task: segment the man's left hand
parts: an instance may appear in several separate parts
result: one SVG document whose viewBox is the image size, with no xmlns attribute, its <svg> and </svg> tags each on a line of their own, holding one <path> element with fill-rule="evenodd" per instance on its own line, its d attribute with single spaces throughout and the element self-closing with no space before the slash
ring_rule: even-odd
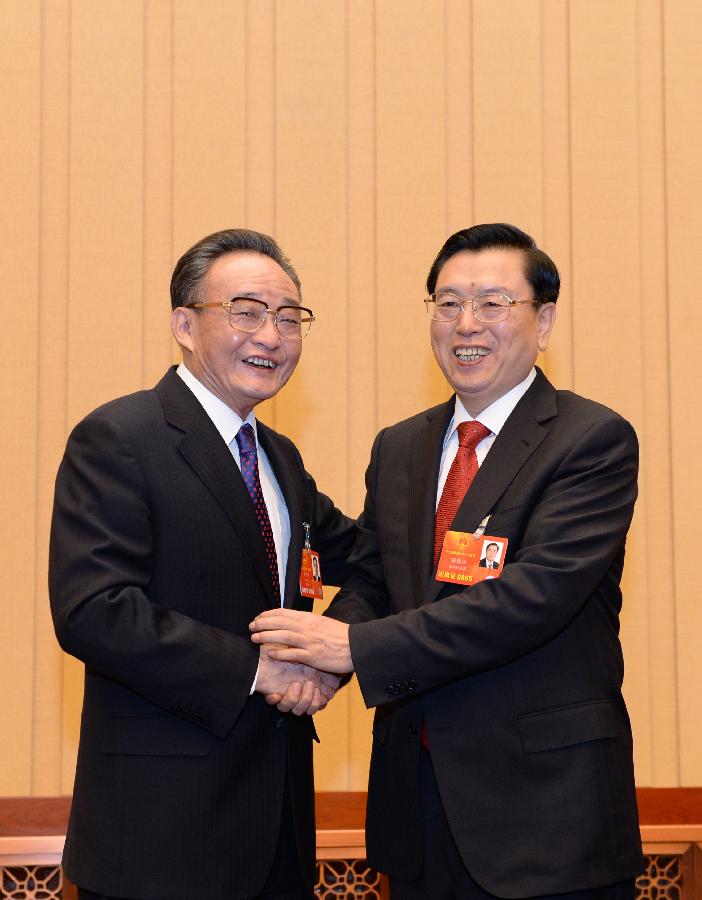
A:
<svg viewBox="0 0 702 900">
<path fill-rule="evenodd" d="M 311 613 L 287 609 L 272 609 L 259 614 L 249 626 L 252 633 L 252 640 L 259 644 L 281 644 L 286 646 L 279 649 L 267 647 L 271 657 L 282 661 L 302 663 L 327 672 L 342 674 L 352 672 L 354 668 L 350 653 L 347 624 Z"/>
</svg>

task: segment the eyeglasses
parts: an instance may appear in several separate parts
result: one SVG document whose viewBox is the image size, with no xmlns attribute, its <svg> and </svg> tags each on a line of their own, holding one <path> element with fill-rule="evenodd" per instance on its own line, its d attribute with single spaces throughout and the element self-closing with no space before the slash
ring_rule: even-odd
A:
<svg viewBox="0 0 702 900">
<path fill-rule="evenodd" d="M 311 309 L 294 305 L 282 306 L 275 310 L 270 309 L 264 301 L 248 298 L 234 298 L 227 302 L 190 303 L 188 308 L 223 308 L 228 310 L 229 323 L 232 328 L 242 332 L 253 333 L 263 326 L 268 315 L 272 315 L 274 324 L 281 337 L 287 340 L 302 340 L 309 332 L 315 318 Z"/>
<path fill-rule="evenodd" d="M 468 305 L 472 306 L 473 315 L 480 322 L 490 324 L 505 321 L 509 316 L 514 305 L 521 304 L 527 304 L 538 305 L 538 301 L 528 300 L 514 300 L 506 295 L 499 293 L 485 293 L 469 298 L 463 298 L 449 292 L 444 292 L 439 294 L 435 293 L 425 299 L 427 314 L 432 320 L 440 322 L 450 322 L 455 321 Z"/>
</svg>

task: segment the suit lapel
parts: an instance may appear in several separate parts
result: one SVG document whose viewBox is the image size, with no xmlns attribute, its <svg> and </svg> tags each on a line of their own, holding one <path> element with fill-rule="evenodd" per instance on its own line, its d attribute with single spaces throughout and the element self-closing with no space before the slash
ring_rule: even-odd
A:
<svg viewBox="0 0 702 900">
<path fill-rule="evenodd" d="M 435 520 L 436 492 L 444 437 L 455 408 L 455 398 L 451 398 L 447 403 L 433 409 L 426 414 L 426 423 L 414 433 L 410 449 L 408 537 L 409 541 L 413 583 L 417 605 L 421 604 L 426 596 L 427 581 L 433 578 L 433 555 Z"/>
<path fill-rule="evenodd" d="M 526 464 L 548 433 L 548 428 L 543 424 L 557 414 L 556 391 L 537 368 L 537 378 L 513 410 L 493 444 L 455 516 L 450 530 L 469 532 L 474 532 L 485 516 L 492 513 L 496 503 L 517 474 Z M 434 579 L 432 570 L 424 595 L 424 602 L 432 602 L 444 586 L 444 582 L 439 582 Z M 487 534 L 491 530 L 488 523 Z"/>
<path fill-rule="evenodd" d="M 288 511 L 290 526 L 290 541 L 288 549 L 285 584 L 283 594 L 283 606 L 292 607 L 297 596 L 299 587 L 300 566 L 303 546 L 302 507 L 303 498 L 299 493 L 301 485 L 299 475 L 296 476 L 296 468 L 287 457 L 275 435 L 268 427 L 258 421 L 257 428 L 259 439 L 269 459 L 284 498 Z"/>
<path fill-rule="evenodd" d="M 162 403 L 167 422 L 184 433 L 178 445 L 178 449 L 192 469 L 209 490 L 228 518 L 246 549 L 255 572 L 272 606 L 275 602 L 270 574 L 259 527 L 247 488 L 230 450 L 198 401 L 173 368 L 166 375 L 156 387 Z"/>
</svg>

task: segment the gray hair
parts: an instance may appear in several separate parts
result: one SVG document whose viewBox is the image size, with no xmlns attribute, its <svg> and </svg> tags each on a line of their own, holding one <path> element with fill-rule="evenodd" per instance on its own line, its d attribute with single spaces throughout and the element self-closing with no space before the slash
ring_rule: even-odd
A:
<svg viewBox="0 0 702 900">
<path fill-rule="evenodd" d="M 186 307 L 198 301 L 203 282 L 211 266 L 219 257 L 232 252 L 244 252 L 255 253 L 267 256 L 280 266 L 293 282 L 301 295 L 301 282 L 289 259 L 274 239 L 263 233 L 247 229 L 229 229 L 214 233 L 203 238 L 184 253 L 178 261 L 174 269 L 170 286 L 172 309 Z"/>
</svg>

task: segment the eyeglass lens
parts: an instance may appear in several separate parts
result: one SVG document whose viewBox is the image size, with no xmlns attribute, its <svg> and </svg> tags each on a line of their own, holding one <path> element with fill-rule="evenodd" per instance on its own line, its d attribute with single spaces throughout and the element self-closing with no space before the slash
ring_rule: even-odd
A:
<svg viewBox="0 0 702 900">
<path fill-rule="evenodd" d="M 258 300 L 246 298 L 236 298 L 231 301 L 229 312 L 229 320 L 232 327 L 240 331 L 253 332 L 262 326 L 269 312 L 273 315 L 276 326 L 281 336 L 291 339 L 299 339 L 309 332 L 312 319 L 308 310 L 300 307 L 292 306 L 283 306 L 276 311 L 268 310 L 266 304 Z"/>
<path fill-rule="evenodd" d="M 438 321 L 452 321 L 458 318 L 461 312 L 461 308 L 472 307 L 475 316 L 479 321 L 488 322 L 498 322 L 507 318 L 512 305 L 509 298 L 499 293 L 489 293 L 470 299 L 464 299 L 452 294 L 443 294 L 429 298 L 429 314 Z"/>
</svg>

